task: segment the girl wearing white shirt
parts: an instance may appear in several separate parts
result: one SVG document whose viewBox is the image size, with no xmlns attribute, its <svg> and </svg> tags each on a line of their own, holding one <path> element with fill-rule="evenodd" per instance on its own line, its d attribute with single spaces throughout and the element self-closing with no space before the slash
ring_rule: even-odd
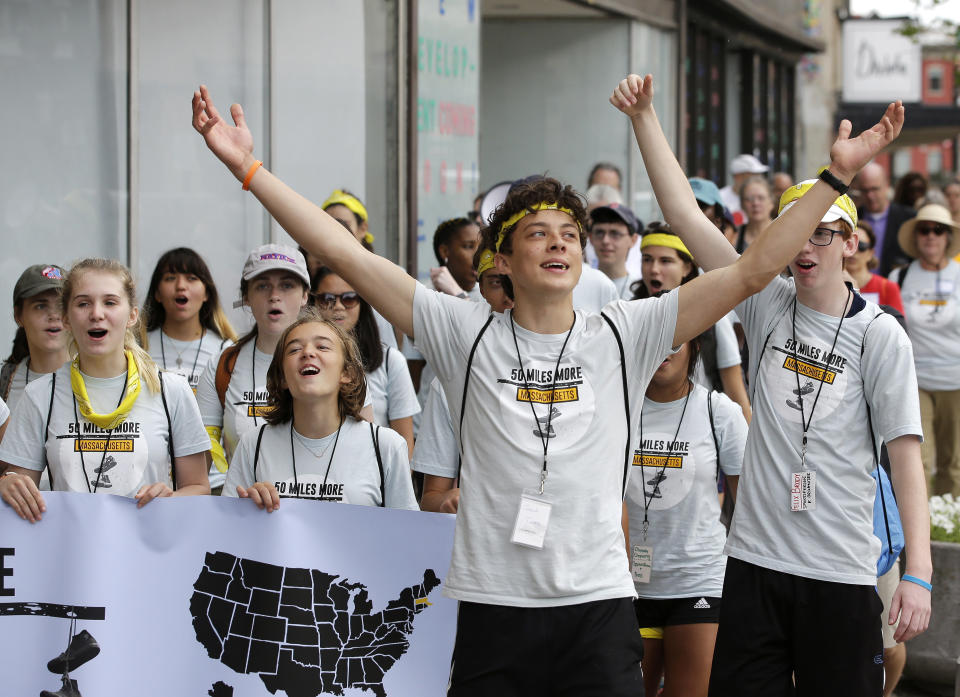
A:
<svg viewBox="0 0 960 697">
<path fill-rule="evenodd" d="M 269 408 L 265 413 L 266 424 L 242 437 L 227 477 L 224 495 L 250 498 L 260 508 L 272 512 L 278 509 L 281 498 L 298 498 L 417 510 L 404 441 L 396 432 L 363 421 L 359 416 L 365 400 L 365 383 L 360 353 L 355 341 L 334 323 L 324 320 L 310 308 L 280 336 L 268 373 Z"/>
<path fill-rule="evenodd" d="M 147 353 L 137 345 L 132 330 L 139 318 L 134 285 L 129 270 L 117 261 L 101 259 L 86 259 L 73 266 L 65 281 L 63 291 L 64 318 L 74 359 L 55 372 L 29 385 L 0 446 L 0 461 L 9 464 L 0 481 L 0 497 L 23 518 L 34 523 L 41 518 L 46 506 L 37 484 L 47 463 L 54 490 L 110 493 L 137 498 L 139 508 L 158 497 L 204 494 L 210 492 L 206 474 L 207 441 L 193 397 L 184 378 L 170 374 L 161 376 Z"/>
<path fill-rule="evenodd" d="M 373 407 L 374 423 L 391 428 L 404 437 L 411 452 L 413 448 L 413 415 L 420 413 L 421 409 L 409 372 L 406 361 L 400 352 L 383 344 L 371 308 L 346 281 L 326 267 L 321 267 L 314 275 L 314 293 L 318 309 L 323 318 L 332 322 L 353 336 L 359 346 L 365 371 L 367 386 Z"/>
<path fill-rule="evenodd" d="M 195 391 L 203 371 L 212 358 L 219 355 L 226 345 L 237 341 L 237 336 L 220 304 L 217 289 L 209 269 L 203 259 L 192 249 L 182 247 L 170 250 L 160 257 L 155 267 L 144 303 L 145 322 L 141 323 L 141 343 L 160 367 L 184 376 Z"/>
</svg>

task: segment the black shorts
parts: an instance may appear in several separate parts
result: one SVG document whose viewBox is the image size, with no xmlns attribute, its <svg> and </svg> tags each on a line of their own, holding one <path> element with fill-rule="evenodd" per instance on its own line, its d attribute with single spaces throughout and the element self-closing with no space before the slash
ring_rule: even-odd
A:
<svg viewBox="0 0 960 697">
<path fill-rule="evenodd" d="M 657 639 L 662 638 L 662 628 L 666 626 L 719 622 L 721 599 L 717 597 L 705 596 L 692 596 L 694 597 L 663 599 L 653 598 L 638 598 L 635 602 L 636 614 L 641 633 L 644 638 Z"/>
<path fill-rule="evenodd" d="M 622 598 L 565 606 L 541 608 L 523 608 L 460 602 L 448 697 L 496 696 L 501 697 L 547 697 L 568 695 L 572 697 L 638 697 L 644 694 L 640 666 L 643 650 L 631 598 Z"/>
<path fill-rule="evenodd" d="M 710 697 L 821 697 L 831 695 L 858 696 L 881 695 L 883 687 L 883 651 L 881 629 L 882 604 L 874 587 L 815 580 L 764 568 L 730 557 L 727 563 L 720 620 L 710 680 Z"/>
</svg>

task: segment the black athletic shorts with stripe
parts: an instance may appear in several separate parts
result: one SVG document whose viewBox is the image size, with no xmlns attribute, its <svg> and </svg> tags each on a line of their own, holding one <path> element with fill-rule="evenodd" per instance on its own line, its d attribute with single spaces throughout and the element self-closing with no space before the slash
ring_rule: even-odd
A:
<svg viewBox="0 0 960 697">
<path fill-rule="evenodd" d="M 460 602 L 448 697 L 642 697 L 644 693 L 640 666 L 643 650 L 632 599 L 622 598 L 565 606 L 541 608 L 523 608 Z"/>
<path fill-rule="evenodd" d="M 882 604 L 875 587 L 838 583 L 805 578 L 764 568 L 730 557 L 727 562 L 718 632 L 710 681 L 709 697 L 877 697 L 883 693 L 883 651 L 881 629 Z"/>
</svg>

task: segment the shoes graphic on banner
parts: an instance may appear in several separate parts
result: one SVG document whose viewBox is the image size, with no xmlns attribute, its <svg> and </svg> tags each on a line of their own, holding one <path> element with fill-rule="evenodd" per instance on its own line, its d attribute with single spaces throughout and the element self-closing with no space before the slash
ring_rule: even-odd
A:
<svg viewBox="0 0 960 697">
<path fill-rule="evenodd" d="M 73 637 L 67 649 L 57 657 L 49 661 L 47 665 L 49 671 L 56 674 L 65 674 L 72 670 L 77 668 L 97 656 L 100 652 L 99 644 L 86 630 L 82 630 Z M 62 693 L 49 693 L 53 695 Z"/>
<path fill-rule="evenodd" d="M 82 697 L 78 687 L 77 681 L 64 676 L 62 679 L 62 685 L 61 689 L 55 692 L 47 691 L 45 690 L 40 692 L 40 697 Z"/>
</svg>

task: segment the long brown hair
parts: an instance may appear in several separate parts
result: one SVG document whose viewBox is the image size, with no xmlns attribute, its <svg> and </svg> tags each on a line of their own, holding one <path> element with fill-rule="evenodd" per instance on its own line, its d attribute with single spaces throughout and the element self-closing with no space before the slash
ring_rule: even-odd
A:
<svg viewBox="0 0 960 697">
<path fill-rule="evenodd" d="M 263 418 L 271 425 L 280 425 L 293 419 L 293 398 L 288 388 L 284 387 L 283 360 L 290 335 L 293 330 L 302 325 L 314 323 L 323 325 L 331 329 L 340 342 L 344 361 L 344 369 L 350 378 L 350 382 L 340 385 L 338 403 L 341 419 L 349 415 L 359 420 L 366 396 L 366 384 L 362 360 L 359 349 L 355 340 L 334 323 L 324 319 L 315 308 L 307 306 L 303 309 L 295 322 L 285 329 L 278 340 L 271 363 L 267 372 L 268 409 Z"/>
<path fill-rule="evenodd" d="M 120 280 L 124 294 L 131 308 L 137 307 L 136 300 L 136 289 L 131 273 L 127 267 L 115 260 L 99 258 L 87 258 L 75 263 L 67 274 L 63 286 L 62 299 L 63 315 L 67 315 L 72 298 L 74 287 L 81 275 L 88 271 L 94 271 L 112 274 Z M 136 338 L 135 327 L 125 329 L 123 348 L 132 354 L 142 381 L 153 394 L 159 393 L 160 385 L 157 366 L 147 352 L 141 347 Z M 68 352 L 73 359 L 78 353 L 78 346 L 71 330 L 67 328 L 68 334 Z"/>
</svg>

